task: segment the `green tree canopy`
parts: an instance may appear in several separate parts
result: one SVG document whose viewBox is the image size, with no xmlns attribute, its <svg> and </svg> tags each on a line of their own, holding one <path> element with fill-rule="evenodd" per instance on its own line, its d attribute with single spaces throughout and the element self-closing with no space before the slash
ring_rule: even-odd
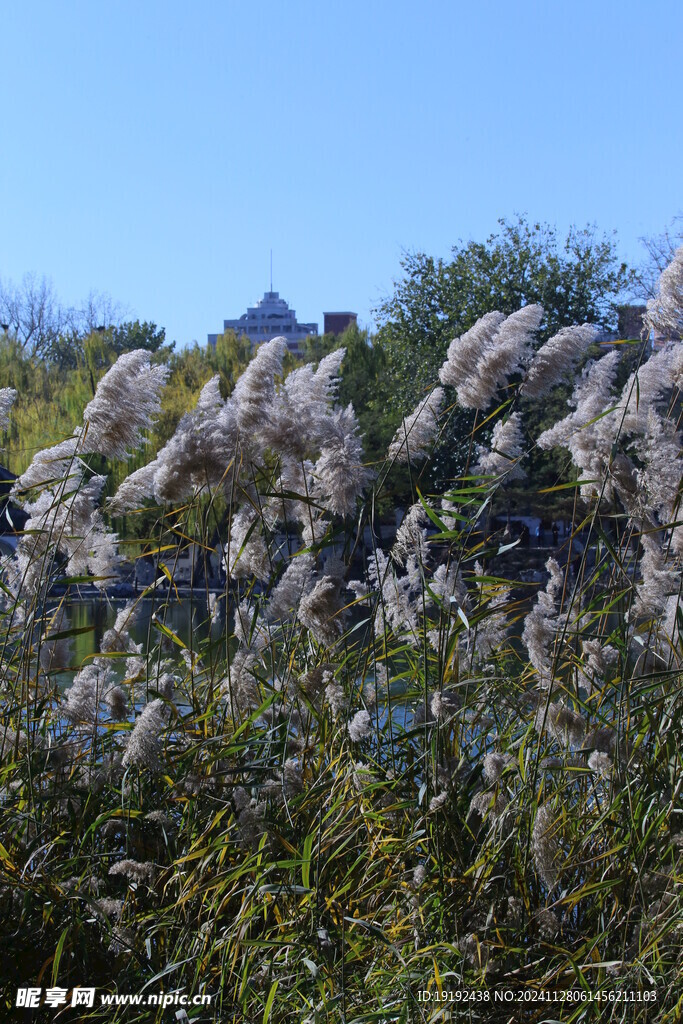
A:
<svg viewBox="0 0 683 1024">
<path fill-rule="evenodd" d="M 617 300 L 636 285 L 636 275 L 618 257 L 614 235 L 600 235 L 595 227 L 572 228 L 562 241 L 553 226 L 530 222 L 520 215 L 515 221 L 499 220 L 500 230 L 482 242 L 460 242 L 453 247 L 451 260 L 438 259 L 421 252 L 404 255 L 401 264 L 405 275 L 395 283 L 395 290 L 375 311 L 380 325 L 379 338 L 388 354 L 394 391 L 388 398 L 405 413 L 434 381 L 451 339 L 464 333 L 484 314 L 495 309 L 508 315 L 527 304 L 540 303 L 546 312 L 538 337 L 541 343 L 562 327 L 577 323 L 591 322 L 606 330 L 617 326 Z"/>
</svg>

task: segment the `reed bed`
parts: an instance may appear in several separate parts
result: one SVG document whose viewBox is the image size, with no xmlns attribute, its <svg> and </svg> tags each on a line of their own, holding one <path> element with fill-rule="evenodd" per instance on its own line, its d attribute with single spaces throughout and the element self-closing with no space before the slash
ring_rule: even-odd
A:
<svg viewBox="0 0 683 1024">
<path fill-rule="evenodd" d="M 382 466 L 365 466 L 354 410 L 334 405 L 341 351 L 282 377 L 283 338 L 262 346 L 226 401 L 211 380 L 164 449 L 103 504 L 102 459 L 125 460 L 141 443 L 158 407 L 165 374 L 143 351 L 123 355 L 104 378 L 73 435 L 36 456 L 13 490 L 29 518 L 15 554 L 2 565 L 0 732 L 0 985 L 4 1019 L 10 1019 L 18 986 L 95 986 L 101 991 L 206 993 L 212 1006 L 186 1008 L 189 1021 L 341 1022 L 680 1020 L 682 1001 L 683 871 L 680 442 L 683 343 L 676 341 L 646 356 L 619 388 L 620 347 L 588 363 L 577 377 L 567 417 L 535 439 L 524 431 L 524 399 L 539 401 L 578 365 L 595 335 L 588 325 L 566 329 L 537 351 L 533 342 L 543 311 L 531 305 L 508 317 L 491 312 L 452 344 L 436 385 L 400 427 Z M 542 581 L 530 585 L 507 569 L 519 562 L 519 542 L 487 527 L 489 512 L 535 448 L 566 450 L 573 469 L 558 485 L 574 495 L 574 529 L 549 556 Z M 86 581 L 107 591 L 121 557 L 111 517 L 156 507 L 155 576 L 148 588 L 119 612 L 95 656 L 73 665 L 68 601 Z M 454 404 L 476 411 L 465 474 L 440 495 L 426 494 L 420 481 Z M 199 585 L 181 599 L 167 552 L 192 543 L 209 555 L 217 540 L 227 575 L 222 594 Z M 398 463 L 410 469 L 413 499 L 389 548 L 381 544 L 373 513 Z M 680 327 L 683 250 L 679 252 L 648 312 L 655 327 Z M 74 1011 L 82 1021 L 162 1021 L 170 1010 L 95 1006 Z M 183 599 L 207 625 L 186 640 L 171 629 L 166 613 Z M 134 619 L 153 596 L 156 608 L 144 644 L 130 637 Z M 66 1019 L 71 1011 L 44 1008 L 23 1012 L 30 1021 Z M 0 415 L 9 416 L 13 395 L 2 392 Z M 503 990 L 516 993 L 514 1006 L 494 999 Z"/>
</svg>

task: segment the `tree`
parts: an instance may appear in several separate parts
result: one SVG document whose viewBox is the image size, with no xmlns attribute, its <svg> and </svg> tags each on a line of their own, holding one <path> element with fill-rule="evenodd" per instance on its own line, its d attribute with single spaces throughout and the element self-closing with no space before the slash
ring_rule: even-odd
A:
<svg viewBox="0 0 683 1024">
<path fill-rule="evenodd" d="M 227 330 L 222 334 L 218 335 L 215 346 L 209 344 L 205 349 L 207 361 L 212 371 L 220 373 L 224 391 L 226 395 L 232 390 L 237 380 L 248 364 L 253 355 L 251 342 L 247 335 L 243 334 L 238 336 L 234 330 Z"/>
<path fill-rule="evenodd" d="M 646 249 L 647 257 L 640 271 L 640 279 L 643 291 L 647 298 L 653 298 L 656 294 L 660 276 L 665 269 L 672 263 L 677 249 L 683 244 L 683 214 L 677 214 L 662 234 L 642 237 L 639 239 Z"/>
<path fill-rule="evenodd" d="M 36 358 L 63 361 L 68 365 L 73 365 L 67 354 L 74 341 L 94 332 L 120 324 L 124 310 L 106 294 L 91 292 L 80 307 L 66 307 L 61 304 L 49 279 L 26 273 L 18 287 L 10 281 L 0 283 L 0 324 L 5 332 L 14 338 L 23 352 Z"/>
<path fill-rule="evenodd" d="M 0 322 L 4 331 L 15 338 L 21 350 L 31 354 L 42 355 L 56 339 L 67 324 L 67 315 L 57 299 L 50 281 L 45 277 L 38 279 L 35 275 L 26 274 L 20 286 L 16 286 L 10 281 L 4 283 L 0 281 Z"/>
<path fill-rule="evenodd" d="M 554 227 L 518 217 L 515 221 L 499 220 L 500 230 L 481 242 L 460 242 L 453 247 L 450 260 L 441 260 L 423 253 L 406 254 L 402 261 L 404 276 L 395 283 L 394 293 L 375 310 L 380 326 L 376 342 L 385 352 L 386 366 L 378 385 L 378 401 L 394 428 L 434 387 L 450 341 L 464 333 L 483 315 L 494 310 L 510 315 L 527 304 L 542 304 L 545 313 L 537 334 L 539 346 L 562 327 L 589 321 L 603 329 L 617 328 L 619 299 L 637 287 L 638 275 L 618 259 L 614 235 L 600 235 L 595 227 L 572 228 L 562 241 Z M 440 490 L 465 469 L 476 417 L 460 408 L 452 410 L 442 429 L 441 442 L 429 464 L 428 475 L 419 480 L 420 488 Z M 537 457 L 533 468 L 543 485 L 553 486 L 561 472 L 554 453 Z M 532 434 L 542 428 L 546 405 L 522 402 L 523 421 Z M 485 443 L 494 423 L 490 422 L 475 438 Z M 566 396 L 559 387 L 553 398 L 561 402 Z M 520 491 L 519 501 L 528 504 L 529 493 Z"/>
<path fill-rule="evenodd" d="M 599 235 L 595 227 L 571 228 L 564 242 L 559 240 L 556 229 L 548 224 L 530 223 L 521 215 L 516 221 L 500 220 L 501 230 L 482 243 L 471 241 L 454 245 L 450 262 L 420 253 L 406 254 L 401 261 L 405 276 L 396 283 L 394 292 L 375 311 L 380 324 L 379 339 L 387 349 L 394 392 L 386 397 L 403 413 L 413 406 L 435 380 L 450 340 L 468 330 L 483 314 L 496 309 L 508 315 L 529 303 L 540 303 L 546 312 L 538 336 L 541 343 L 563 326 L 589 321 L 607 330 L 617 325 L 617 302 L 620 296 L 636 287 L 637 275 L 618 259 L 614 236 Z"/>
<path fill-rule="evenodd" d="M 60 333 L 45 352 L 44 357 L 52 367 L 65 372 L 87 365 L 93 374 L 97 370 L 106 370 L 121 354 L 137 349 L 143 349 L 157 355 L 158 359 L 170 356 L 176 343 L 165 344 L 165 330 L 150 322 L 136 320 L 121 323 L 101 324 L 92 328 L 85 327 L 81 331 L 75 326 Z"/>
<path fill-rule="evenodd" d="M 138 349 L 143 349 L 152 353 L 158 352 L 164 347 L 165 354 L 169 354 L 174 349 L 175 341 L 165 347 L 165 329 L 157 327 L 156 323 L 136 320 L 112 325 L 110 329 L 112 347 L 117 356 L 124 353 Z"/>
</svg>

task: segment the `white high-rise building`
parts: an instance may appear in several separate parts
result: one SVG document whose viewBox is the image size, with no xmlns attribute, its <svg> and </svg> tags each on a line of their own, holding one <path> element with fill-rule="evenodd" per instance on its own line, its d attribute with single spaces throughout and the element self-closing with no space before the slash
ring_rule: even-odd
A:
<svg viewBox="0 0 683 1024">
<path fill-rule="evenodd" d="M 289 350 L 295 354 L 300 354 L 303 349 L 302 342 L 309 336 L 318 334 L 318 325 L 314 323 L 298 323 L 295 310 L 290 309 L 287 302 L 279 297 L 279 292 L 265 291 L 263 298 L 258 300 L 253 307 L 248 307 L 247 312 L 237 319 L 224 319 L 224 331 L 233 330 L 238 336 L 247 335 L 253 347 L 278 336 L 282 336 L 286 339 Z M 208 334 L 208 343 L 216 345 L 218 334 Z"/>
</svg>

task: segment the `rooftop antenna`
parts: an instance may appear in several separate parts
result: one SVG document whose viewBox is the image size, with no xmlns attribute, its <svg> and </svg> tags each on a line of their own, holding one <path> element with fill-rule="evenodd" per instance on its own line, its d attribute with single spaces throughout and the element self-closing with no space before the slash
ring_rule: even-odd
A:
<svg viewBox="0 0 683 1024">
<path fill-rule="evenodd" d="M 271 247 L 270 254 L 270 288 L 271 294 L 273 290 L 272 275 L 272 249 Z"/>
</svg>

